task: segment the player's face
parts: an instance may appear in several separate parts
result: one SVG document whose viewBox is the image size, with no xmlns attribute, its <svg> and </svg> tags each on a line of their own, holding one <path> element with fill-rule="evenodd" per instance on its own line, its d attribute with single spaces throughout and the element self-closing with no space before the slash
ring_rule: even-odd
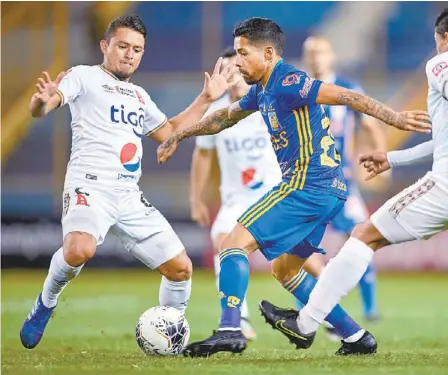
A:
<svg viewBox="0 0 448 375">
<path fill-rule="evenodd" d="M 229 86 L 228 91 L 232 98 L 235 98 L 235 100 L 239 100 L 241 98 L 246 95 L 250 88 L 246 83 L 243 78 L 239 70 L 235 70 L 234 74 L 228 77 L 227 82 Z M 234 57 L 225 58 L 222 63 L 222 67 L 223 69 L 230 65 L 236 65 L 236 56 L 232 56 Z"/>
<path fill-rule="evenodd" d="M 145 40 L 142 34 L 127 28 L 118 28 L 115 35 L 108 41 L 104 40 L 101 41 L 101 49 L 104 55 L 104 66 L 120 79 L 125 80 L 132 76 L 132 75 L 138 67 L 144 52 L 144 48 Z"/>
<path fill-rule="evenodd" d="M 444 33 L 444 35 L 442 35 L 436 32 L 435 35 L 436 47 L 438 54 L 443 53 L 448 51 L 448 33 Z"/>
<path fill-rule="evenodd" d="M 313 39 L 309 38 L 304 44 L 303 49 L 304 59 L 305 63 L 313 76 L 321 76 L 331 74 L 333 69 L 334 59 L 334 54 L 331 46 L 329 42 L 325 40 L 321 39 Z"/>
<path fill-rule="evenodd" d="M 269 61 L 266 57 L 266 46 L 257 46 L 250 43 L 246 37 L 235 37 L 234 42 L 234 48 L 237 53 L 236 60 L 236 64 L 245 82 L 250 85 L 257 83 L 263 78 L 269 66 Z"/>
</svg>

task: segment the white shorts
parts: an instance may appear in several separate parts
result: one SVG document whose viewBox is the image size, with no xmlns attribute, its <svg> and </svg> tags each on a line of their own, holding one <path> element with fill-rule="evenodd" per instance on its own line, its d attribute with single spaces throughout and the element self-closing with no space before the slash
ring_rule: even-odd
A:
<svg viewBox="0 0 448 375">
<path fill-rule="evenodd" d="M 88 233 L 95 237 L 98 245 L 102 244 L 109 230 L 120 238 L 126 250 L 149 267 L 154 269 L 177 255 L 184 250 L 184 246 L 168 222 L 160 212 L 150 204 L 139 190 L 121 190 L 113 189 L 109 190 L 89 187 L 65 188 L 63 195 L 63 211 L 62 215 L 63 239 L 68 233 L 77 231 Z"/>
<path fill-rule="evenodd" d="M 371 216 L 371 221 L 383 236 L 391 243 L 399 243 L 416 239 L 425 239 L 447 228 L 448 220 L 448 182 L 431 172 L 428 172 L 424 177 L 389 200 Z"/>
<path fill-rule="evenodd" d="M 223 205 L 220 209 L 214 222 L 211 229 L 211 238 L 214 243 L 220 234 L 226 234 L 230 233 L 237 223 L 238 218 L 243 214 L 250 205 L 247 207 L 237 204 L 229 206 Z"/>
</svg>

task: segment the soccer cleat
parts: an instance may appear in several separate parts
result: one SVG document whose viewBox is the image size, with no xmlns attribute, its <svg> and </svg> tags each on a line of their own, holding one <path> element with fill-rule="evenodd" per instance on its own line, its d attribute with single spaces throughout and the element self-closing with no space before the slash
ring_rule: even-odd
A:
<svg viewBox="0 0 448 375">
<path fill-rule="evenodd" d="M 43 304 L 41 295 L 40 293 L 34 304 L 31 311 L 25 320 L 21 329 L 20 334 L 20 338 L 22 343 L 25 348 L 30 349 L 34 348 L 40 341 L 42 337 L 45 330 L 47 324 L 55 308 L 56 307 L 48 308 Z"/>
<path fill-rule="evenodd" d="M 241 318 L 241 322 L 240 324 L 242 333 L 248 341 L 253 341 L 256 339 L 257 335 L 250 321 L 246 318 Z"/>
<path fill-rule="evenodd" d="M 352 355 L 364 355 L 375 354 L 377 351 L 377 343 L 374 337 L 367 330 L 362 337 L 358 341 L 351 343 L 349 343 L 342 341 L 342 345 L 339 349 L 335 354 L 343 356 Z"/>
<path fill-rule="evenodd" d="M 212 336 L 205 340 L 189 344 L 185 349 L 184 356 L 189 357 L 207 357 L 218 352 L 223 352 L 242 353 L 246 349 L 247 341 L 242 332 L 239 330 L 237 331 L 214 331 Z"/>
<path fill-rule="evenodd" d="M 260 310 L 266 321 L 272 328 L 277 330 L 284 334 L 289 339 L 290 343 L 295 344 L 297 349 L 306 349 L 310 347 L 314 340 L 316 333 L 304 334 L 299 330 L 297 323 L 297 319 L 299 315 L 299 312 L 292 309 L 284 309 L 276 306 L 267 301 L 263 300 L 259 305 Z"/>
</svg>

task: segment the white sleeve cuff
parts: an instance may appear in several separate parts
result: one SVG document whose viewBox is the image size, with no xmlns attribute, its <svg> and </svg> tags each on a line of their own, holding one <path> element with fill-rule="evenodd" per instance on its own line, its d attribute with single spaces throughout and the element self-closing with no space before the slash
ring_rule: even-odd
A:
<svg viewBox="0 0 448 375">
<path fill-rule="evenodd" d="M 431 159 L 434 151 L 433 141 L 429 141 L 411 148 L 397 151 L 391 151 L 387 153 L 388 162 L 392 168 L 399 166 L 411 165 L 419 162 L 423 162 Z"/>
</svg>

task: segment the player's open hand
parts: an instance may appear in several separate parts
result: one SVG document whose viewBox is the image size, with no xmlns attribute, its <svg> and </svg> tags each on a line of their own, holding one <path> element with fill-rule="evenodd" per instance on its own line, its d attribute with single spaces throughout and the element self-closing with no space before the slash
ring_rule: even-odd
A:
<svg viewBox="0 0 448 375">
<path fill-rule="evenodd" d="M 191 218 L 194 222 L 198 223 L 201 227 L 205 227 L 210 225 L 211 221 L 208 207 L 201 201 L 191 202 Z"/>
<path fill-rule="evenodd" d="M 212 76 L 209 75 L 209 73 L 205 72 L 205 78 L 204 85 L 202 93 L 209 102 L 215 101 L 221 97 L 225 92 L 228 88 L 227 80 L 224 72 L 221 72 L 222 60 L 224 60 L 220 57 L 217 62 L 214 69 Z"/>
<path fill-rule="evenodd" d="M 359 160 L 359 164 L 362 164 L 369 174 L 365 179 L 367 181 L 372 179 L 378 175 L 390 169 L 390 165 L 387 158 L 387 153 L 382 151 L 375 151 L 370 153 L 360 155 Z"/>
<path fill-rule="evenodd" d="M 391 125 L 399 129 L 407 131 L 411 131 L 419 133 L 431 133 L 431 124 L 429 114 L 425 111 L 405 111 L 403 112 L 399 112 L 398 115 Z"/>
<path fill-rule="evenodd" d="M 157 154 L 158 164 L 162 164 L 168 161 L 174 153 L 176 151 L 178 144 L 176 137 L 172 135 L 166 141 L 159 145 L 157 149 Z"/>
<path fill-rule="evenodd" d="M 38 78 L 36 85 L 37 91 L 34 95 L 35 98 L 39 100 L 43 103 L 47 103 L 56 92 L 62 79 L 67 73 L 64 71 L 57 76 L 56 80 L 52 81 L 47 71 L 43 71 L 43 78 Z"/>
</svg>

